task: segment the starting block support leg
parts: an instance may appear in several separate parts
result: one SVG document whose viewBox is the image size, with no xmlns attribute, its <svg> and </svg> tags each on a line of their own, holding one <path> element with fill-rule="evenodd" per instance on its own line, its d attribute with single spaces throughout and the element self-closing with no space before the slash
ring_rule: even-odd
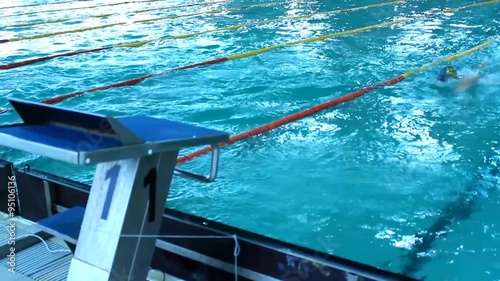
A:
<svg viewBox="0 0 500 281">
<path fill-rule="evenodd" d="M 173 151 L 134 159 L 122 160 L 98 164 L 79 237 L 77 246 L 68 277 L 68 281 L 89 280 L 145 280 L 147 275 L 154 249 L 156 238 L 136 237 L 140 235 L 153 236 L 158 235 L 165 202 L 167 196 L 177 157 L 179 151 Z"/>
</svg>

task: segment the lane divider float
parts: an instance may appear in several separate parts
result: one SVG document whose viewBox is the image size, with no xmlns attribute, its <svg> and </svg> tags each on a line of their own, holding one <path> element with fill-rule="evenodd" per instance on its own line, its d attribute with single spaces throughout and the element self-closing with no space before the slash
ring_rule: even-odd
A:
<svg viewBox="0 0 500 281">
<path fill-rule="evenodd" d="M 448 57 L 437 59 L 432 62 L 411 70 L 401 75 L 379 83 L 371 85 L 346 95 L 339 97 L 309 108 L 290 115 L 269 123 L 231 137 L 228 142 L 219 144 L 220 147 L 227 146 L 236 142 L 242 140 L 264 133 L 297 120 L 307 117 L 340 104 L 353 100 L 362 96 L 369 92 L 384 86 L 398 83 L 413 75 L 445 62 L 450 62 L 479 51 L 500 39 L 500 37 L 497 37 L 483 43 L 460 53 Z M 211 147 L 206 147 L 177 159 L 177 164 L 183 163 L 213 151 Z"/>
<path fill-rule="evenodd" d="M 197 6 L 206 6 L 225 3 L 231 2 L 234 0 L 226 0 L 222 1 L 215 1 L 198 3 L 178 5 L 174 6 L 160 7 L 146 9 L 126 12 L 130 14 L 135 14 L 153 11 L 171 10 Z M 31 26 L 56 23 L 60 23 L 70 21 L 83 19 L 85 18 L 68 18 L 64 19 L 61 19 L 45 21 L 31 22 L 6 26 L 2 27 L 5 28 L 27 27 Z M 112 14 L 90 15 L 86 18 L 102 18 L 121 14 L 119 13 L 110 13 Z"/>
<path fill-rule="evenodd" d="M 394 5 L 400 3 L 404 3 L 407 1 L 392 1 L 379 4 L 369 5 L 358 7 L 322 12 L 299 16 L 283 17 L 282 18 L 253 22 L 221 28 L 176 36 L 172 36 L 140 41 L 124 44 L 77 51 L 64 53 L 27 60 L 1 65 L 0 66 L 0 70 L 10 69 L 44 61 L 60 57 L 67 57 L 81 54 L 90 53 L 117 48 L 130 48 L 139 47 L 156 41 L 163 40 L 183 39 L 215 32 L 234 30 L 253 25 L 260 25 L 285 20 L 290 20 L 308 18 L 320 15 L 332 15 L 334 14 L 351 12 L 389 5 Z"/>
<path fill-rule="evenodd" d="M 137 84 L 147 79 L 168 73 L 188 69 L 211 65 L 231 60 L 248 57 L 267 52 L 277 49 L 299 44 L 319 41 L 330 38 L 346 35 L 350 35 L 368 31 L 377 28 L 390 26 L 423 17 L 431 17 L 438 14 L 454 12 L 469 7 L 475 7 L 499 2 L 500 0 L 493 0 L 464 6 L 452 9 L 448 9 L 438 13 L 419 15 L 411 18 L 407 18 L 379 24 L 368 26 L 361 28 L 345 31 L 309 38 L 272 46 L 225 57 L 202 62 L 171 69 L 156 73 L 150 74 L 132 79 L 113 84 L 107 85 L 85 90 L 62 95 L 41 101 L 42 103 L 53 104 L 75 97 L 81 96 L 85 94 L 119 87 L 130 86 Z M 0 109 L 0 114 L 2 114 L 13 110 L 12 108 Z"/>
<path fill-rule="evenodd" d="M 116 3 L 112 3 L 100 5 L 91 6 L 79 7 L 68 8 L 49 10 L 36 11 L 18 14 L 15 14 L 3 16 L 3 18 L 28 15 L 43 13 L 47 13 L 63 11 L 70 10 L 77 10 L 84 9 L 99 8 L 109 6 L 114 6 L 140 2 L 139 3 L 155 2 L 162 1 L 167 1 L 165 0 L 134 0 L 132 1 L 120 2 Z"/>
<path fill-rule="evenodd" d="M 6 39 L 0 39 L 0 43 L 4 43 L 20 41 L 36 39 L 44 38 L 58 35 L 76 33 L 94 30 L 98 29 L 102 29 L 114 26 L 131 24 L 138 23 L 143 23 L 174 19 L 202 15 L 215 14 L 234 11 L 252 8 L 255 7 L 268 7 L 286 3 L 286 0 L 281 2 L 277 2 L 260 4 L 248 5 L 232 8 L 208 11 L 209 12 L 201 12 L 179 15 L 174 15 L 156 18 L 148 19 L 137 20 L 129 22 L 121 22 L 108 24 L 97 26 L 90 27 L 71 30 L 61 31 L 36 35 L 21 37 Z"/>
<path fill-rule="evenodd" d="M 45 3 L 31 4 L 27 4 L 15 6 L 8 6 L 0 7 L 0 9 L 20 8 L 28 7 L 41 6 L 59 4 L 64 4 L 76 2 L 81 1 L 91 1 L 89 0 L 72 0 L 70 1 L 63 1 L 51 3 Z"/>
</svg>

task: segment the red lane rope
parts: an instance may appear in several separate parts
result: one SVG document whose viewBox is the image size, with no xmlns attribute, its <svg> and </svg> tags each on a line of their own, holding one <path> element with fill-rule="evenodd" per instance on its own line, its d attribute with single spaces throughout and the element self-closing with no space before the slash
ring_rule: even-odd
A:
<svg viewBox="0 0 500 281">
<path fill-rule="evenodd" d="M 229 60 L 228 56 L 221 58 L 203 62 L 180 67 L 171 69 L 161 72 L 147 75 L 128 80 L 121 82 L 109 85 L 94 88 L 82 91 L 75 92 L 68 94 L 62 95 L 52 98 L 40 101 L 41 103 L 52 104 L 58 103 L 67 99 L 83 95 L 88 93 L 115 88 L 126 86 L 131 86 L 141 82 L 149 78 L 162 75 L 166 73 L 171 72 L 187 69 L 203 66 L 206 66 L 223 62 Z M 0 109 L 0 114 L 8 112 L 13 111 L 13 108 L 8 108 L 4 109 Z"/>
<path fill-rule="evenodd" d="M 234 136 L 229 139 L 229 142 L 219 144 L 221 147 L 226 146 L 235 142 L 241 140 L 260 134 L 294 121 L 316 113 L 334 106 L 354 99 L 360 97 L 369 92 L 382 86 L 391 85 L 398 83 L 410 76 L 420 71 L 422 71 L 444 62 L 450 62 L 478 51 L 492 44 L 500 39 L 500 37 L 496 37 L 463 52 L 449 56 L 449 57 L 437 59 L 432 62 L 411 70 L 401 75 L 374 85 L 368 86 L 360 90 L 354 92 L 334 99 L 312 107 L 264 125 L 243 133 Z M 185 162 L 189 160 L 207 153 L 211 151 L 211 147 L 207 147 L 177 159 L 178 164 Z"/>
<path fill-rule="evenodd" d="M 89 50 L 76 51 L 67 53 L 59 54 L 48 56 L 32 59 L 17 62 L 1 65 L 0 64 L 0 69 L 4 70 L 6 69 L 10 69 L 23 66 L 40 62 L 49 60 L 54 58 L 63 57 L 67 57 L 76 55 L 80 54 L 96 52 L 104 50 L 112 49 L 114 47 L 100 47 L 102 48 L 88 49 Z M 2 40 L 0 40 L 0 43 L 2 43 Z"/>
<path fill-rule="evenodd" d="M 49 60 L 56 58 L 63 57 L 68 57 L 88 53 L 92 53 L 115 48 L 126 47 L 139 47 L 145 44 L 158 40 L 159 39 L 153 40 L 145 40 L 137 42 L 125 44 L 121 44 L 112 46 L 69 52 L 31 59 L 0 65 L 0 70 L 6 70 L 28 65 Z M 248 5 L 242 6 L 235 8 L 230 8 L 226 11 L 235 10 L 241 10 L 250 8 L 254 6 L 263 6 L 260 4 L 255 5 Z M 0 44 L 5 43 L 18 41 L 24 38 L 16 38 L 12 39 L 0 39 Z M 190 36 L 194 36 L 198 33 L 193 33 L 180 36 L 174 36 L 165 38 L 165 39 L 184 38 Z M 172 19 L 177 18 L 201 14 L 199 12 L 194 14 L 188 14 L 177 16 L 167 17 Z M 194 3 L 192 4 L 187 4 L 181 6 L 183 7 L 200 6 L 208 3 Z M 226 1 L 215 1 L 210 3 L 213 4 L 220 3 Z M 165 9 L 175 8 L 180 6 L 173 6 L 164 8 Z M 206 13 L 220 12 L 222 10 L 216 10 Z M 140 20 L 136 22 L 144 22 L 144 20 Z M 198 32 L 200 35 L 206 32 Z M 231 29 L 231 27 L 227 27 L 224 29 Z M 244 25 L 240 25 L 235 27 L 240 27 Z M 30 38 L 37 36 L 28 36 Z M 157 18 L 160 19 L 165 19 L 163 18 Z M 108 27 L 110 25 L 105 25 Z"/>
<path fill-rule="evenodd" d="M 325 110 L 339 104 L 347 102 L 362 96 L 367 93 L 383 86 L 396 84 L 407 78 L 403 75 L 398 76 L 380 83 L 368 86 L 364 88 L 346 95 L 339 97 L 312 107 L 298 112 L 277 120 L 231 137 L 228 142 L 219 144 L 220 147 L 224 147 L 236 142 L 253 136 L 258 135 L 297 120 L 314 114 L 320 111 Z M 180 164 L 205 154 L 213 150 L 211 147 L 204 148 L 177 159 L 177 164 Z"/>
<path fill-rule="evenodd" d="M 91 89 L 72 93 L 59 96 L 41 101 L 42 103 L 51 104 L 57 103 L 70 98 L 79 96 L 87 93 L 114 88 L 126 86 L 131 86 L 141 82 L 149 78 L 161 75 L 165 73 L 170 72 L 192 68 L 200 66 L 204 66 L 218 63 L 229 60 L 226 58 L 222 58 L 189 65 L 168 70 L 163 72 L 152 74 L 147 75 L 132 79 L 117 83 L 109 85 L 98 87 Z M 4 113 L 1 110 L 0 113 Z"/>
</svg>

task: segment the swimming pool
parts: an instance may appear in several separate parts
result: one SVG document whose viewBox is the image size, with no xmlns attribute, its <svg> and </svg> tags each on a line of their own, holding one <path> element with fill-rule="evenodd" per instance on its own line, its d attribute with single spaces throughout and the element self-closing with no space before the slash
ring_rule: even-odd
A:
<svg viewBox="0 0 500 281">
<path fill-rule="evenodd" d="M 428 276 L 426 280 L 499 280 L 500 266 L 498 259 L 500 228 L 494 214 L 500 210 L 498 184 L 500 116 L 498 42 L 483 49 L 451 62 L 462 74 L 470 74 L 485 58 L 488 63 L 481 71 L 486 74 L 478 84 L 461 93 L 453 93 L 451 86 L 440 86 L 435 82 L 437 72 L 445 63 L 415 74 L 402 82 L 375 90 L 362 97 L 224 148 L 218 180 L 208 185 L 174 178 L 168 206 L 280 239 L 417 277 Z M 156 76 L 133 86 L 94 92 L 60 103 L 66 107 L 115 115 L 147 115 L 193 123 L 237 134 L 372 84 L 387 80 L 439 58 L 451 56 L 499 36 L 500 10 L 498 0 L 482 6 L 465 8 L 453 13 L 440 14 L 439 10 L 460 7 L 478 2 L 460 0 L 449 3 L 445 1 L 409 1 L 308 18 L 277 21 L 172 40 L 158 40 L 135 48 L 121 48 L 53 59 L 40 63 L 0 71 L 0 92 L 3 97 L 15 97 L 34 101 L 119 82 L 152 73 L 307 38 L 365 27 L 432 12 L 431 16 L 344 36 L 295 45 L 248 57 Z M 379 4 L 383 1 L 334 2 L 330 1 L 301 1 L 265 2 L 273 5 L 253 6 L 264 2 L 245 1 L 157 10 L 157 8 L 182 5 L 189 2 L 167 1 L 137 2 L 114 6 L 103 6 L 107 1 L 87 1 L 53 5 L 0 9 L 1 19 L 0 39 L 17 38 L 122 22 L 129 24 L 0 44 L 0 65 L 55 54 L 193 33 L 251 22 Z M 0 157 L 90 183 L 91 171 L 3 148 Z M 187 169 L 204 170 L 207 166 L 207 156 L 182 165 Z M 174 18 L 144 23 L 131 21 L 203 12 L 198 16 Z M 33 21 L 52 21 L 59 19 L 72 19 L 62 22 L 19 27 L 6 27 Z M 19 121 L 15 115 L 8 113 L 0 115 L 0 124 Z M 40 11 L 100 5 L 96 8 L 66 10 L 49 13 Z M 43 2 L 10 1 L 9 6 Z M 108 17 L 87 18 L 86 16 L 119 13 Z M 235 8 L 229 12 L 217 13 L 213 10 Z M 8 107 L 7 99 L 2 99 L 0 107 Z M 35 13 L 17 17 L 13 13 Z M 149 9 L 141 13 L 125 13 Z"/>
</svg>

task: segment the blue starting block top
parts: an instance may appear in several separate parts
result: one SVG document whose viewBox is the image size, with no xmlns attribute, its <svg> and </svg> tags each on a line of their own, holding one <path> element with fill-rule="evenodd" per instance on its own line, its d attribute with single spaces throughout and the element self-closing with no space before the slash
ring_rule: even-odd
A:
<svg viewBox="0 0 500 281">
<path fill-rule="evenodd" d="M 15 99 L 8 99 L 25 123 L 0 126 L 0 144 L 9 147 L 71 163 L 83 165 L 87 165 L 123 159 L 137 158 L 155 153 L 176 150 L 186 147 L 204 145 L 212 145 L 229 140 L 229 133 L 199 127 L 178 122 L 148 117 L 137 116 L 121 117 L 117 118 L 71 110 L 41 103 L 36 103 Z"/>
</svg>

